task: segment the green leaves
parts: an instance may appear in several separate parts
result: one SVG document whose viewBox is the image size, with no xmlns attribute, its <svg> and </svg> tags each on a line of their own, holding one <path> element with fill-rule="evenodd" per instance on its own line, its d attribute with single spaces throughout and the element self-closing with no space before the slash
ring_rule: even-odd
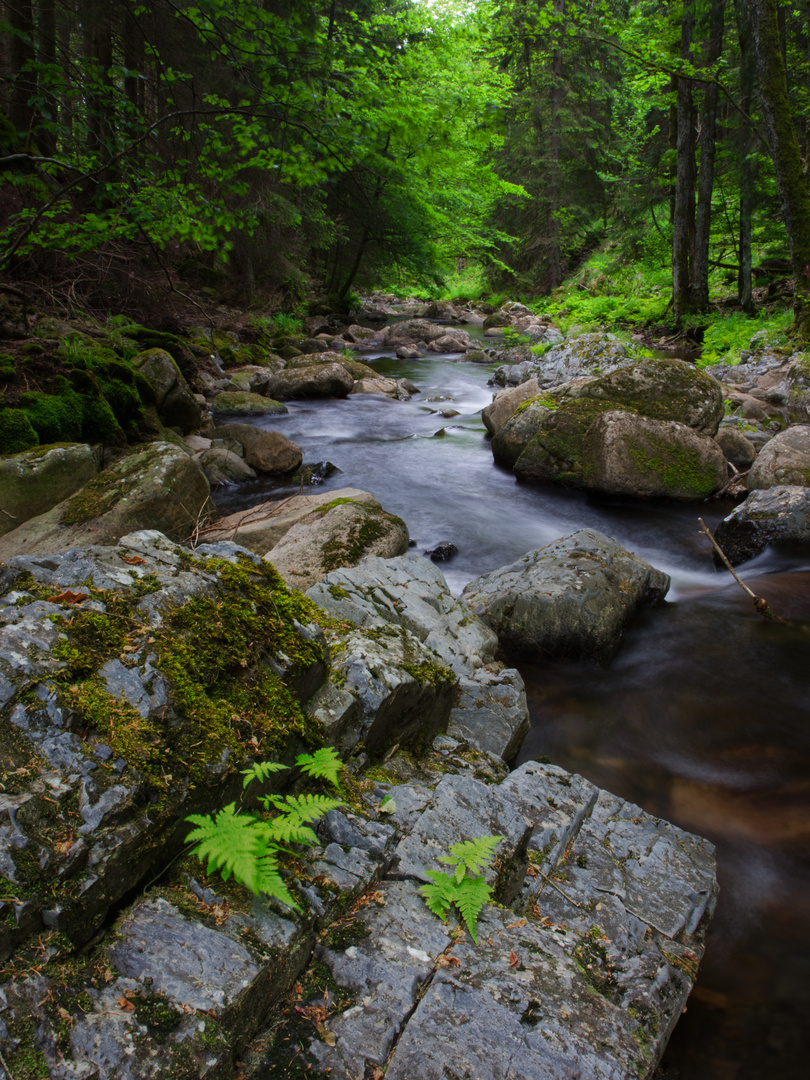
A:
<svg viewBox="0 0 810 1080">
<path fill-rule="evenodd" d="M 504 837 L 490 835 L 454 844 L 449 849 L 450 855 L 439 856 L 439 861 L 453 867 L 452 872 L 430 871 L 427 875 L 432 881 L 420 887 L 420 891 L 431 911 L 445 921 L 453 904 L 461 915 L 473 940 L 477 944 L 476 929 L 477 919 L 481 910 L 492 898 L 492 889 L 482 876 L 475 876 L 483 873 L 491 862 L 496 848 Z"/>
<path fill-rule="evenodd" d="M 344 805 L 342 800 L 315 793 L 299 795 L 268 795 L 259 797 L 269 815 L 275 810 L 275 816 L 263 817 L 238 811 L 233 802 L 214 815 L 191 815 L 185 819 L 195 826 L 186 839 L 196 845 L 192 852 L 207 865 L 208 872 L 219 871 L 225 881 L 232 877 L 254 893 L 273 897 L 296 910 L 301 908 L 285 885 L 278 860 L 293 844 L 316 845 L 317 837 L 310 825 L 330 811 Z M 333 748 L 322 748 L 312 755 L 303 753 L 295 761 L 313 778 L 324 779 L 337 788 L 341 762 Z M 275 773 L 289 768 L 277 762 L 260 762 L 243 771 L 243 785 L 246 789 L 254 780 L 265 782 Z"/>
</svg>

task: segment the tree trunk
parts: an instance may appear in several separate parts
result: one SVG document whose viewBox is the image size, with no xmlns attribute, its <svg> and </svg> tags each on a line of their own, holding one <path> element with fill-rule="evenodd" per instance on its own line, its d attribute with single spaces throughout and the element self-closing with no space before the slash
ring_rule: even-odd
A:
<svg viewBox="0 0 810 1080">
<path fill-rule="evenodd" d="M 694 218 L 694 138 L 692 122 L 692 100 L 691 81 L 685 78 L 677 78 L 677 117 L 676 184 L 673 224 L 672 259 L 673 305 L 676 326 L 681 324 L 684 315 L 690 308 L 690 251 L 692 236 L 690 227 Z M 691 10 L 684 11 L 681 29 L 681 59 L 686 61 L 690 59 L 694 20 Z"/>
<path fill-rule="evenodd" d="M 700 132 L 700 165 L 698 177 L 698 192 L 695 233 L 694 258 L 692 269 L 692 306 L 698 310 L 707 310 L 709 303 L 709 255 L 712 195 L 713 187 L 719 88 L 715 82 L 706 87 L 704 94 L 702 122 Z M 706 61 L 707 68 L 711 68 L 721 56 L 724 24 L 725 0 L 713 0 L 710 15 L 709 40 Z"/>
<path fill-rule="evenodd" d="M 34 122 L 34 112 L 29 102 L 36 92 L 36 78 L 33 68 L 35 62 L 33 9 L 30 0 L 14 0 L 6 5 L 7 14 L 11 28 L 9 47 L 12 90 L 9 112 L 9 119 L 25 142 L 29 138 Z"/>
<path fill-rule="evenodd" d="M 787 88 L 786 70 L 779 37 L 776 6 L 776 0 L 750 0 L 750 4 L 759 75 L 763 114 L 782 207 L 782 212 L 790 243 L 794 286 L 794 314 L 793 333 L 803 341 L 810 341 L 810 196 L 803 171 L 800 150 L 793 122 Z"/>
<path fill-rule="evenodd" d="M 113 133 L 114 129 L 110 71 L 113 59 L 112 42 L 112 20 L 110 0 L 84 0 L 81 12 L 89 77 L 87 94 L 88 130 L 88 149 L 99 154 L 103 159 L 112 156 Z"/>
<path fill-rule="evenodd" d="M 753 298 L 751 238 L 754 182 L 753 139 L 750 125 L 744 116 L 738 116 L 738 128 L 737 141 L 740 166 L 738 265 L 738 299 L 742 310 L 749 314 L 754 314 L 756 310 Z M 740 107 L 746 115 L 750 115 L 756 76 L 756 58 L 753 45 L 750 14 L 746 0 L 735 0 L 735 11 L 740 49 Z"/>
<path fill-rule="evenodd" d="M 554 8 L 559 17 L 555 32 L 557 44 L 552 54 L 552 78 L 550 98 L 550 129 L 548 145 L 548 180 L 546 242 L 547 285 L 549 293 L 561 283 L 561 259 L 559 229 L 559 214 L 561 203 L 561 112 L 563 101 L 563 90 L 562 73 L 563 55 L 560 41 L 562 36 L 565 11 L 565 0 L 554 0 Z"/>
<path fill-rule="evenodd" d="M 60 80 L 57 64 L 56 11 L 55 0 L 39 0 L 38 9 L 38 38 L 39 64 L 43 65 L 41 77 L 44 101 L 42 113 L 42 122 L 38 134 L 38 141 L 44 153 L 52 157 L 56 149 L 56 127 L 58 107 L 57 87 Z"/>
</svg>

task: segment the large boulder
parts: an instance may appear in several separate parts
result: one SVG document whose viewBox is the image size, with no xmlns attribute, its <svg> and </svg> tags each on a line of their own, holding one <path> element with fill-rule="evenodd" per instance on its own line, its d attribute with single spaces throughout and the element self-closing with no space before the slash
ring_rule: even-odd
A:
<svg viewBox="0 0 810 1080">
<path fill-rule="evenodd" d="M 231 540 L 260 555 L 264 555 L 275 546 L 292 526 L 308 516 L 315 510 L 338 500 L 346 499 L 381 509 L 381 505 L 376 498 L 369 493 L 353 488 L 347 488 L 311 495 L 296 495 L 280 501 L 263 503 L 218 519 L 201 530 L 199 536 L 201 541 L 208 543 Z"/>
<path fill-rule="evenodd" d="M 257 439 L 251 440 L 250 445 L 245 447 L 245 458 L 248 465 L 261 472 L 275 474 L 286 474 L 294 471 L 302 465 L 303 456 L 300 447 L 278 431 L 263 431 L 259 430 Z"/>
<path fill-rule="evenodd" d="M 482 419 L 489 434 L 495 436 L 513 415 L 519 406 L 540 394 L 540 387 L 537 379 L 531 379 L 516 386 L 499 390 L 494 394 L 492 403 L 482 410 Z M 490 359 L 484 354 L 486 362 Z"/>
<path fill-rule="evenodd" d="M 39 447 L 0 460 L 0 537 L 32 518 L 44 513 L 73 494 L 97 474 L 99 465 L 96 456 L 88 444 L 72 444 L 68 445 Z"/>
<path fill-rule="evenodd" d="M 403 554 L 408 549 L 409 533 L 403 520 L 376 507 L 348 499 L 338 499 L 316 510 L 292 526 L 266 556 L 289 586 L 305 591 L 323 579 L 329 572 L 342 567 L 353 567 L 366 556 L 392 557 Z"/>
<path fill-rule="evenodd" d="M 411 553 L 392 559 L 366 558 L 356 567 L 334 571 L 306 594 L 331 615 L 376 633 L 388 633 L 392 627 L 410 632 L 459 678 L 458 698 L 450 714 L 448 734 L 509 761 L 517 752 L 530 727 L 524 686 L 519 672 L 496 663 L 497 637 L 464 600 L 452 595 L 440 569 L 429 560 Z"/>
<path fill-rule="evenodd" d="M 214 417 L 223 416 L 248 416 L 277 415 L 287 413 L 287 407 L 278 400 L 274 400 L 264 395 L 245 391 L 224 391 L 217 394 L 211 403 L 210 408 Z"/>
<path fill-rule="evenodd" d="M 495 632 L 506 652 L 537 659 L 544 656 L 607 657 L 617 648 L 624 627 L 644 604 L 655 604 L 664 598 L 671 582 L 669 577 L 600 532 L 584 529 L 528 554 L 515 562 L 474 580 L 463 590 L 462 597 Z"/>
<path fill-rule="evenodd" d="M 318 361 L 300 366 L 291 367 L 271 375 L 268 385 L 268 394 L 280 401 L 314 397 L 323 398 L 345 398 L 351 391 L 354 384 L 354 377 L 345 364 L 337 360 L 321 363 L 323 356 L 335 354 L 322 354 Z"/>
<path fill-rule="evenodd" d="M 256 473 L 239 455 L 224 447 L 210 447 L 201 451 L 195 455 L 195 460 L 204 473 L 210 485 L 215 486 L 245 482 L 256 478 Z"/>
<path fill-rule="evenodd" d="M 768 545 L 780 545 L 810 549 L 810 486 L 784 485 L 755 490 L 718 525 L 715 538 L 732 564 L 737 565 L 761 554 Z"/>
<path fill-rule="evenodd" d="M 757 452 L 752 440 L 742 432 L 731 426 L 725 426 L 720 429 L 714 439 L 722 450 L 727 460 L 740 471 L 748 470 L 757 458 Z"/>
<path fill-rule="evenodd" d="M 810 486 L 810 425 L 794 425 L 774 436 L 762 449 L 748 476 L 748 489 L 751 491 L 779 486 Z"/>
<path fill-rule="evenodd" d="M 409 319 L 390 325 L 386 339 L 386 346 L 394 349 L 397 345 L 421 342 L 429 343 L 448 334 L 447 327 L 438 325 L 425 319 Z"/>
<path fill-rule="evenodd" d="M 622 411 L 610 411 L 602 414 L 592 423 L 583 440 L 582 465 L 585 485 L 590 490 L 606 494 L 645 498 L 666 497 L 687 501 L 706 498 L 718 491 L 728 480 L 728 467 L 722 450 L 714 440 L 681 423 L 656 420 Z"/>
<path fill-rule="evenodd" d="M 707 435 L 714 435 L 724 414 L 723 390 L 717 380 L 681 360 L 642 359 L 627 367 L 619 367 L 607 374 L 569 387 L 567 393 L 570 397 L 612 402 L 654 419 L 677 421 Z"/>
<path fill-rule="evenodd" d="M 185 379 L 171 355 L 163 349 L 153 348 L 139 354 L 132 360 L 132 366 L 148 380 L 154 391 L 157 410 L 161 422 L 168 427 L 177 427 L 186 435 L 199 428 L 201 417 L 201 409 Z"/>
<path fill-rule="evenodd" d="M 210 486 L 202 470 L 188 453 L 171 443 L 155 442 L 144 446 L 120 459 L 98 474 L 77 494 L 8 533 L 0 541 L 0 560 L 19 554 L 48 554 L 87 544 L 112 544 L 128 533 L 142 529 L 155 529 L 180 542 L 190 535 L 210 511 Z"/>
<path fill-rule="evenodd" d="M 560 386 L 521 403 L 492 439 L 492 451 L 497 464 L 512 467 L 520 480 L 536 483 L 559 483 L 576 486 L 589 486 L 590 463 L 586 469 L 583 439 L 601 415 L 621 410 L 629 415 L 642 415 L 657 421 L 672 421 L 705 434 L 715 432 L 723 411 L 722 391 L 718 383 L 681 361 L 642 360 L 602 376 Z M 604 431 L 604 421 L 595 430 Z"/>
</svg>

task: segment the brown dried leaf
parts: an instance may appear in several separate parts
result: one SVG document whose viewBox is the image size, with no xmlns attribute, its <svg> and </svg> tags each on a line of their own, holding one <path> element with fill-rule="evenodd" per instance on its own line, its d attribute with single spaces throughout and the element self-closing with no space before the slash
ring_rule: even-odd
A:
<svg viewBox="0 0 810 1080">
<path fill-rule="evenodd" d="M 81 603 L 90 598 L 87 594 L 76 592 L 66 589 L 47 598 L 49 603 L 64 603 L 74 605 Z"/>
<path fill-rule="evenodd" d="M 143 565 L 147 562 L 143 557 L 137 556 L 128 557 L 121 555 L 121 560 L 130 565 Z"/>
<path fill-rule="evenodd" d="M 126 1012 L 134 1012 L 136 1008 L 134 1004 L 125 997 L 117 997 L 116 1002 L 120 1007 L 120 1008 Z"/>
<path fill-rule="evenodd" d="M 518 965 L 520 961 L 518 955 L 512 950 L 509 955 L 509 966 L 514 967 Z"/>
</svg>

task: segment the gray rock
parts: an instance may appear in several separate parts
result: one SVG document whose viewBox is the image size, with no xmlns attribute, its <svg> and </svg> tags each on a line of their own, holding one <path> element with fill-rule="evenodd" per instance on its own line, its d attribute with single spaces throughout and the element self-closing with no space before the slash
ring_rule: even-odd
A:
<svg viewBox="0 0 810 1080">
<path fill-rule="evenodd" d="M 574 379 L 605 374 L 632 363 L 625 347 L 613 334 L 594 333 L 579 336 L 557 344 L 543 356 L 522 364 L 514 371 L 498 369 L 493 377 L 497 385 L 516 385 L 535 377 L 542 388 L 557 387 Z M 552 340 L 554 335 L 551 331 L 547 331 L 546 340 Z"/>
<path fill-rule="evenodd" d="M 731 427 L 721 427 L 715 438 L 726 458 L 730 462 L 740 471 L 748 470 L 757 458 L 757 451 L 751 439 L 741 432 Z"/>
<path fill-rule="evenodd" d="M 205 474 L 209 484 L 216 486 L 224 484 L 239 483 L 256 479 L 256 473 L 243 459 L 224 447 L 212 447 L 196 454 L 194 459 Z"/>
<path fill-rule="evenodd" d="M 487 430 L 492 436 L 497 435 L 506 422 L 512 417 L 519 406 L 540 394 L 540 385 L 537 379 L 530 379 L 513 387 L 501 390 L 494 395 L 493 402 L 482 410 L 482 419 Z"/>
<path fill-rule="evenodd" d="M 437 732 L 446 728 L 454 701 L 457 679 L 452 672 L 437 666 L 435 655 L 407 630 L 390 628 L 388 634 L 372 637 L 359 630 L 339 637 L 333 644 L 333 671 L 343 686 L 360 704 L 362 715 L 360 726 L 353 734 L 354 741 L 362 740 L 370 753 L 377 755 L 394 746 L 412 741 L 422 746 L 430 743 Z"/>
<path fill-rule="evenodd" d="M 810 486 L 810 425 L 794 425 L 774 436 L 761 451 L 748 476 L 748 486 L 749 492 L 778 486 Z"/>
<path fill-rule="evenodd" d="M 616 649 L 623 627 L 643 604 L 660 602 L 666 594 L 671 579 L 596 530 L 585 529 L 528 554 L 512 564 L 472 581 L 461 593 L 474 610 L 496 633 L 503 648 L 517 655 L 606 656 Z"/>
<path fill-rule="evenodd" d="M 313 495 L 297 495 L 278 502 L 266 502 L 218 519 L 200 531 L 200 541 L 211 542 L 236 540 L 242 546 L 262 556 L 275 546 L 292 526 L 310 515 L 314 511 L 338 500 L 347 499 L 381 509 L 378 500 L 370 494 L 353 488 L 345 488 Z"/>
<path fill-rule="evenodd" d="M 739 504 L 717 527 L 714 537 L 734 566 L 760 555 L 768 545 L 785 545 L 806 549 L 810 542 L 810 486 L 780 485 L 751 492 L 743 503 Z"/>
<path fill-rule="evenodd" d="M 390 325 L 386 341 L 387 347 L 393 348 L 401 344 L 406 344 L 423 342 L 428 343 L 447 334 L 447 328 L 428 321 L 424 319 L 409 319 Z"/>
<path fill-rule="evenodd" d="M 262 431 L 246 450 L 246 460 L 248 465 L 260 472 L 282 474 L 293 472 L 301 465 L 303 458 L 301 449 L 279 431 Z"/>
<path fill-rule="evenodd" d="M 474 679 L 462 676 L 459 686 L 458 703 L 451 712 L 448 735 L 460 740 L 465 740 L 478 749 L 486 751 L 510 762 L 522 745 L 530 727 L 528 707 L 522 678 L 514 668 L 495 672 L 484 667 L 477 670 Z"/>
<path fill-rule="evenodd" d="M 46 512 L 76 492 L 98 473 L 99 464 L 95 454 L 88 444 L 36 448 L 0 460 L 0 536 L 4 535 L 30 519 Z"/>
<path fill-rule="evenodd" d="M 341 501 L 317 510 L 293 525 L 266 556 L 289 586 L 305 592 L 337 567 L 351 567 L 369 555 L 384 558 L 400 555 L 407 551 L 409 540 L 408 528 L 401 519 L 378 508 L 357 502 Z"/>
<path fill-rule="evenodd" d="M 223 391 L 216 396 L 211 403 L 210 408 L 215 417 L 232 415 L 239 416 L 277 415 L 287 413 L 287 407 L 280 401 L 271 399 L 270 397 L 250 392 L 230 391 Z"/>
<path fill-rule="evenodd" d="M 679 422 L 656 420 L 622 411 L 603 412 L 593 421 L 582 442 L 582 467 L 585 486 L 590 490 L 606 494 L 645 498 L 664 497 L 687 501 L 707 498 L 723 487 L 728 478 L 728 469 L 723 451 L 714 440 Z M 520 475 L 518 462 L 515 473 Z"/>
<path fill-rule="evenodd" d="M 354 384 L 354 376 L 341 361 L 340 354 L 329 352 L 306 358 L 312 362 L 300 365 L 301 357 L 296 357 L 296 366 L 290 367 L 271 376 L 268 387 L 268 394 L 280 401 L 314 397 L 335 398 L 345 398 L 351 391 Z"/>
</svg>

